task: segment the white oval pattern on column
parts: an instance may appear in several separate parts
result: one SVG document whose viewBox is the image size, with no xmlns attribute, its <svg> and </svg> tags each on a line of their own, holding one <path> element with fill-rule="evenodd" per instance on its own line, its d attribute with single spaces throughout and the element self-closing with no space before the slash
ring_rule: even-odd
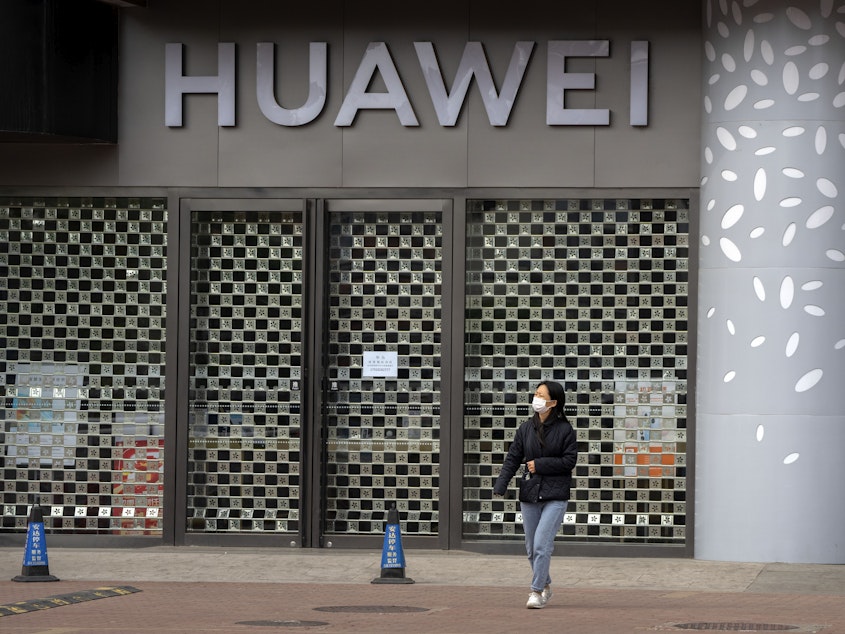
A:
<svg viewBox="0 0 845 634">
<path fill-rule="evenodd" d="M 753 282 L 755 293 L 758 298 L 761 302 L 765 301 L 766 296 L 764 284 L 760 278 L 754 275 Z"/>
<path fill-rule="evenodd" d="M 795 236 L 797 228 L 795 223 L 790 223 L 785 230 L 783 235 L 782 242 L 782 246 L 786 247 L 791 244 Z"/>
<path fill-rule="evenodd" d="M 757 171 L 754 178 L 754 184 L 753 186 L 755 198 L 758 202 L 762 200 L 766 193 L 767 181 L 765 169 L 761 167 Z"/>
<path fill-rule="evenodd" d="M 782 308 L 787 309 L 790 307 L 794 298 L 794 286 L 792 278 L 790 276 L 786 276 L 782 282 L 780 290 L 780 301 Z"/>
<path fill-rule="evenodd" d="M 744 85 L 739 85 L 729 93 L 725 100 L 725 111 L 731 111 L 738 107 L 744 100 L 747 95 L 748 91 L 747 87 Z"/>
<path fill-rule="evenodd" d="M 786 12 L 787 18 L 797 27 L 804 30 L 808 30 L 812 28 L 812 24 L 808 15 L 800 9 L 796 7 L 787 7 Z"/>
<path fill-rule="evenodd" d="M 795 385 L 795 392 L 803 392 L 809 390 L 819 382 L 823 375 L 823 371 L 820 369 L 814 369 L 802 376 Z"/>
<path fill-rule="evenodd" d="M 730 151 L 736 150 L 737 146 L 736 141 L 731 133 L 723 127 L 719 127 L 717 130 L 717 137 L 721 145 L 726 149 Z"/>
<path fill-rule="evenodd" d="M 834 207 L 829 205 L 820 208 L 813 212 L 807 220 L 805 226 L 809 229 L 815 229 L 820 227 L 830 220 L 833 216 L 834 212 Z"/>
<path fill-rule="evenodd" d="M 815 140 L 815 145 L 816 153 L 820 156 L 824 153 L 827 143 L 827 138 L 826 129 L 821 125 L 817 130 Z"/>
<path fill-rule="evenodd" d="M 838 190 L 833 182 L 826 178 L 819 178 L 816 183 L 818 189 L 822 194 L 828 198 L 836 198 L 838 195 Z"/>
<path fill-rule="evenodd" d="M 732 261 L 737 262 L 741 261 L 742 257 L 741 253 L 735 243 L 734 243 L 729 239 L 724 237 L 720 239 L 720 246 L 726 257 Z"/>
<path fill-rule="evenodd" d="M 737 223 L 743 215 L 744 209 L 744 205 L 738 204 L 729 208 L 725 213 L 722 219 L 722 224 L 721 222 L 722 229 L 728 229 Z"/>
<path fill-rule="evenodd" d="M 794 332 L 790 337 L 786 344 L 785 353 L 786 357 L 792 357 L 797 350 L 800 340 L 800 336 L 798 332 Z"/>
<path fill-rule="evenodd" d="M 783 75 L 783 83 L 785 91 L 789 95 L 794 95 L 798 90 L 800 81 L 798 67 L 791 61 L 784 64 Z"/>
</svg>

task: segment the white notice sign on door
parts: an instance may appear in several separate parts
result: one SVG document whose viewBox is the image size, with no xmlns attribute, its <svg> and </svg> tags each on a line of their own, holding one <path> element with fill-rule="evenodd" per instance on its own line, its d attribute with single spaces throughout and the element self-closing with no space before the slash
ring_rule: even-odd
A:
<svg viewBox="0 0 845 634">
<path fill-rule="evenodd" d="M 397 352 L 393 351 L 364 351 L 363 356 L 363 364 L 362 377 L 398 377 L 398 361 Z"/>
</svg>

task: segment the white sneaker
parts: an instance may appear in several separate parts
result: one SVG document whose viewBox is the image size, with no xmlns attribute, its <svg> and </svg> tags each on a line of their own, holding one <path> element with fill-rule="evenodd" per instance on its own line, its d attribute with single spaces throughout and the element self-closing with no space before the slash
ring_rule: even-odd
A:
<svg viewBox="0 0 845 634">
<path fill-rule="evenodd" d="M 533 609 L 538 609 L 543 608 L 545 604 L 542 593 L 538 592 L 532 591 L 530 595 L 526 604 L 526 608 Z"/>
<path fill-rule="evenodd" d="M 544 604 L 548 602 L 551 598 L 553 594 L 550 585 L 546 585 L 544 589 L 541 594 L 542 598 Z"/>
</svg>

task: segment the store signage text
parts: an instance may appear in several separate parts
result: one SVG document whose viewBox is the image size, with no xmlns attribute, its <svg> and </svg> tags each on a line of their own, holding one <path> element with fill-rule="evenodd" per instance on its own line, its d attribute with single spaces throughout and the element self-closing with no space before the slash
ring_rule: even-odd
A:
<svg viewBox="0 0 845 634">
<path fill-rule="evenodd" d="M 506 126 L 536 42 L 520 41 L 515 44 L 500 91 L 496 87 L 488 60 L 481 42 L 467 42 L 450 90 L 448 91 L 432 42 L 414 42 L 417 57 L 440 125 L 446 127 L 455 126 L 474 77 L 491 126 Z M 351 126 L 360 110 L 379 109 L 394 110 L 402 126 L 419 126 L 418 120 L 387 44 L 383 42 L 371 42 L 367 47 L 334 121 L 335 127 Z M 576 57 L 609 57 L 609 40 L 562 40 L 547 42 L 546 124 L 551 126 L 610 125 L 610 109 L 578 109 L 565 107 L 565 93 L 570 90 L 594 90 L 596 74 L 566 72 L 566 59 Z M 183 68 L 183 43 L 168 43 L 166 47 L 165 122 L 168 127 L 181 127 L 183 123 L 183 97 L 190 94 L 217 94 L 219 127 L 236 126 L 236 59 L 234 43 L 218 43 L 218 74 L 210 76 L 185 76 Z M 313 121 L 324 111 L 328 88 L 327 42 L 311 42 L 309 52 L 309 92 L 305 103 L 296 109 L 279 106 L 274 90 L 275 74 L 275 44 L 263 41 L 256 46 L 256 97 L 260 110 L 267 119 L 281 126 L 301 126 Z M 648 41 L 633 41 L 630 50 L 630 126 L 645 126 L 648 122 Z M 386 91 L 373 93 L 369 89 L 378 72 Z"/>
</svg>

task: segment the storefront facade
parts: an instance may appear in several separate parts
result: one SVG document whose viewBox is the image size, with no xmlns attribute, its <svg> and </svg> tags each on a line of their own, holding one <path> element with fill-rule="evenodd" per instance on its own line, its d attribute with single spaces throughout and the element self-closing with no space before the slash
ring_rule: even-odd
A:
<svg viewBox="0 0 845 634">
<path fill-rule="evenodd" d="M 819 487 L 785 525 L 772 508 L 823 475 L 838 484 L 845 474 L 831 452 L 845 434 L 840 379 L 843 375 L 842 293 L 843 213 L 843 3 L 750 3 L 602 2 L 565 5 L 458 2 L 405 5 L 337 0 L 304 7 L 274 2 L 150 2 L 142 6 L 91 5 L 116 15 L 118 61 L 116 143 L 7 139 L 0 147 L 0 230 L 3 234 L 4 513 L 0 540 L 11 544 L 24 533 L 30 503 L 42 504 L 52 538 L 66 544 L 207 544 L 312 547 L 380 547 L 388 508 L 396 503 L 407 547 L 522 550 L 518 502 L 492 499 L 492 481 L 539 380 L 564 383 L 580 443 L 575 492 L 558 539 L 568 553 L 842 562 L 836 529 L 845 515 L 840 486 Z M 801 213 L 766 233 L 774 200 Z M 793 102 L 764 106 L 773 77 Z M 816 293 L 800 315 L 788 310 L 803 293 Z M 818 539 L 802 546 L 793 534 L 810 530 Z M 754 164 L 779 149 L 786 162 Z M 784 145 L 813 136 L 809 152 Z M 801 430 L 784 421 L 784 413 L 801 418 Z"/>
</svg>

